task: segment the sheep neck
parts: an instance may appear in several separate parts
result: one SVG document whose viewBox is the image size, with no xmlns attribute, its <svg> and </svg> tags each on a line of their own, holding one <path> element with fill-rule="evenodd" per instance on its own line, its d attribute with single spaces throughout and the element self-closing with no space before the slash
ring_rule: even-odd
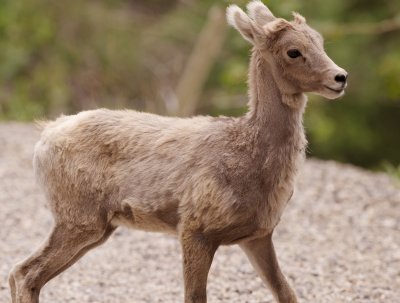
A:
<svg viewBox="0 0 400 303">
<path fill-rule="evenodd" d="M 246 117 L 247 124 L 259 135 L 259 144 L 273 147 L 292 146 L 294 150 L 303 149 L 306 143 L 303 125 L 302 118 L 306 103 L 306 98 L 304 94 L 286 94 L 279 86 L 268 63 L 263 57 L 259 51 L 253 50 L 250 63 L 249 78 L 249 111 Z"/>
</svg>

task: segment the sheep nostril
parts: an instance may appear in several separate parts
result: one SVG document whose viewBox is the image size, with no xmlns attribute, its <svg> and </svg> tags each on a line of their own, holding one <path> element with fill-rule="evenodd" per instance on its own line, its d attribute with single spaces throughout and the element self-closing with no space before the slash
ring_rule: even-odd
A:
<svg viewBox="0 0 400 303">
<path fill-rule="evenodd" d="M 335 79 L 336 83 L 337 82 L 345 83 L 347 79 L 347 74 L 339 74 L 337 75 L 336 75 L 334 79 Z"/>
</svg>

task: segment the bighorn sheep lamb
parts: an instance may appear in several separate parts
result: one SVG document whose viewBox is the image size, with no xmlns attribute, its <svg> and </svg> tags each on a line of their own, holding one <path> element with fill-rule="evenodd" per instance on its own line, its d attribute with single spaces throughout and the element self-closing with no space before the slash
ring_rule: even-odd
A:
<svg viewBox="0 0 400 303">
<path fill-rule="evenodd" d="M 184 299 L 186 303 L 206 303 L 206 285 L 208 272 L 215 252 L 220 245 L 239 244 L 279 303 L 297 302 L 296 295 L 280 270 L 272 242 L 272 234 L 293 191 L 295 175 L 305 156 L 306 141 L 302 124 L 302 117 L 306 103 L 304 92 L 314 92 L 331 99 L 343 96 L 348 73 L 333 62 L 324 52 L 322 36 L 307 25 L 304 17 L 294 12 L 294 21 L 276 18 L 261 1 L 253 1 L 248 4 L 248 15 L 235 5 L 228 6 L 227 20 L 253 46 L 249 74 L 249 112 L 240 118 L 216 117 L 171 118 L 133 111 L 90 110 L 71 116 L 63 116 L 52 122 L 48 122 L 35 148 L 33 162 L 36 175 L 44 191 L 54 218 L 54 226 L 46 242 L 28 258 L 14 267 L 9 277 L 13 303 L 38 303 L 41 286 L 73 264 L 89 250 L 105 242 L 117 227 L 122 225 L 149 231 L 173 233 L 179 236 L 183 253 Z"/>
</svg>

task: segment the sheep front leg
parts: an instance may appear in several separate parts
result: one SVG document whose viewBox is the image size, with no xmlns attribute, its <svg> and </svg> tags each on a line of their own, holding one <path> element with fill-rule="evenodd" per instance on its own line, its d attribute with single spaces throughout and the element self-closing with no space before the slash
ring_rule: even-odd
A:
<svg viewBox="0 0 400 303">
<path fill-rule="evenodd" d="M 201 234 L 200 233 L 184 232 L 181 235 L 181 242 L 183 254 L 183 270 L 185 293 L 185 303 L 207 303 L 206 289 L 208 273 L 216 250 L 217 246 L 212 243 Z"/>
<path fill-rule="evenodd" d="M 271 290 L 278 303 L 297 303 L 297 301 L 295 293 L 289 285 L 280 269 L 277 259 L 272 240 L 272 232 L 271 235 L 246 242 L 241 243 L 240 246 L 244 251 L 255 269 L 263 280 Z"/>
</svg>

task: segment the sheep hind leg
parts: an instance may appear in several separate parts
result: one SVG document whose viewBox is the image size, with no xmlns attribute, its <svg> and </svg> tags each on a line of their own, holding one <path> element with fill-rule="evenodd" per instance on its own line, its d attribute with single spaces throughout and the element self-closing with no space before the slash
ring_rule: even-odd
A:
<svg viewBox="0 0 400 303">
<path fill-rule="evenodd" d="M 105 242 L 116 228 L 108 225 L 105 230 L 97 230 L 83 231 L 80 229 L 69 229 L 65 226 L 61 224 L 54 227 L 47 240 L 40 248 L 24 261 L 14 267 L 9 276 L 9 280 L 11 291 L 12 303 L 38 303 L 40 290 L 47 282 L 69 267 L 82 257 L 87 251 Z"/>
</svg>

